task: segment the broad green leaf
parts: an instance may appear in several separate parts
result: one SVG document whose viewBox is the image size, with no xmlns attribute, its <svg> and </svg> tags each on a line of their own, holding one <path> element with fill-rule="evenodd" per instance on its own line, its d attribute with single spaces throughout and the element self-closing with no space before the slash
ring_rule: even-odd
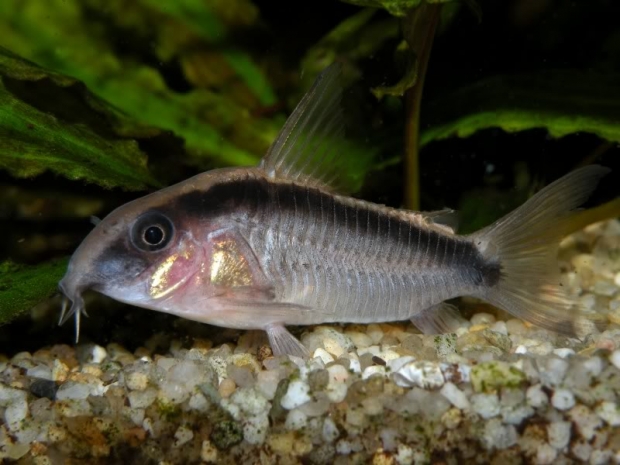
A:
<svg viewBox="0 0 620 465">
<path fill-rule="evenodd" d="M 0 324 L 6 323 L 24 313 L 43 300 L 50 297 L 56 293 L 58 288 L 58 283 L 66 271 L 68 259 L 51 261 L 37 266 L 23 266 L 8 262 L 0 263 Z"/>
<path fill-rule="evenodd" d="M 146 158 L 134 140 L 125 140 L 114 134 L 108 126 L 122 126 L 122 120 L 111 110 L 105 112 L 103 103 L 97 101 L 75 80 L 46 71 L 17 57 L 0 47 L 0 167 L 17 177 L 32 177 L 48 170 L 71 179 L 78 179 L 108 187 L 122 187 L 128 190 L 143 190 L 160 185 L 148 171 Z M 51 113 L 57 108 L 59 115 Z"/>
<path fill-rule="evenodd" d="M 152 127 L 171 131 L 184 140 L 192 159 L 184 161 L 198 167 L 212 166 L 213 162 L 228 165 L 248 165 L 256 163 L 274 138 L 282 122 L 253 117 L 246 108 L 235 103 L 227 95 L 200 88 L 182 94 L 170 90 L 157 69 L 148 61 L 118 53 L 115 34 L 106 32 L 107 18 L 86 14 L 85 2 L 77 0 L 52 0 L 45 2 L 34 0 L 5 0 L 0 3 L 0 44 L 38 64 L 81 80 L 96 95 L 115 106 L 137 121 Z M 117 26 L 130 27 L 146 41 L 156 32 L 149 29 L 155 25 L 166 29 L 165 37 L 171 37 L 182 43 L 187 30 L 172 18 L 152 19 L 153 13 L 141 3 L 110 2 L 110 8 L 117 8 L 119 16 L 126 10 L 127 18 L 120 18 L 128 23 Z M 196 47 L 196 37 L 187 38 L 185 48 Z"/>
<path fill-rule="evenodd" d="M 227 17 L 241 18 L 246 25 L 255 22 L 258 15 L 257 9 L 247 0 L 231 0 L 223 2 L 206 2 L 202 0 L 178 0 L 174 1 L 144 0 L 149 6 L 175 18 L 185 25 L 197 35 L 202 37 L 211 43 L 222 43 L 227 39 L 229 31 L 223 19 Z M 236 73 L 243 78 L 246 84 L 258 98 L 262 105 L 268 106 L 276 103 L 276 97 L 263 73 L 248 54 L 240 50 L 227 47 L 223 47 L 220 52 L 225 60 Z"/>
<path fill-rule="evenodd" d="M 551 136 L 557 138 L 579 132 L 591 133 L 609 141 L 620 142 L 620 84 L 620 75 L 572 70 L 553 70 L 526 74 L 493 77 L 452 92 L 447 92 L 439 98 L 431 101 L 422 109 L 423 128 L 421 143 L 426 144 L 432 141 L 455 136 L 467 137 L 482 129 L 497 127 L 509 132 L 514 132 L 537 128 L 546 128 Z"/>
</svg>

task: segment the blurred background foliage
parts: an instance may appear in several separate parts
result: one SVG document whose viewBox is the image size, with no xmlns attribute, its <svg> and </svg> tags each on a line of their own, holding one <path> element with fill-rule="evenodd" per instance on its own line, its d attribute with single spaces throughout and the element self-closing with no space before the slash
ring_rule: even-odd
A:
<svg viewBox="0 0 620 465">
<path fill-rule="evenodd" d="M 600 162 L 620 171 L 620 8 L 615 0 L 568 2 L 556 0 L 320 0 L 313 2 L 275 2 L 256 0 L 7 0 L 0 2 L 0 268 L 0 322 L 36 308 L 19 321 L 20 331 L 35 332 L 29 316 L 48 313 L 57 318 L 56 283 L 64 272 L 67 258 L 91 228 L 90 215 L 101 217 L 120 204 L 210 168 L 257 164 L 287 117 L 319 72 L 337 59 L 344 63 L 345 107 L 351 144 L 344 155 L 354 176 L 356 196 L 393 206 L 431 210 L 449 207 L 460 209 L 461 231 L 471 231 L 486 224 L 522 202 L 534 190 L 583 163 Z M 49 338 L 70 340 L 72 328 L 57 329 L 49 318 L 35 327 L 46 329 Z M 597 203 L 617 195 L 617 176 L 606 181 L 592 201 Z M 122 326 L 128 322 L 107 319 L 91 324 Z M 10 330 L 1 330 L 0 343 L 11 341 Z"/>
</svg>

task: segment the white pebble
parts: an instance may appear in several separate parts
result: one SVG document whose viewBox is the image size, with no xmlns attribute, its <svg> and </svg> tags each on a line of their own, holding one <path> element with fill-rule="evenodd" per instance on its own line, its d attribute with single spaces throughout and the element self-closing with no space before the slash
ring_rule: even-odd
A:
<svg viewBox="0 0 620 465">
<path fill-rule="evenodd" d="M 346 332 L 345 334 L 350 338 L 357 348 L 363 348 L 368 347 L 373 344 L 372 339 L 367 335 L 363 333 L 359 332 Z"/>
<path fill-rule="evenodd" d="M 614 278 L 614 282 L 616 286 L 620 287 L 620 272 L 616 273 L 616 274 Z"/>
<path fill-rule="evenodd" d="M 367 334 L 373 342 L 375 344 L 379 344 L 381 340 L 383 337 L 383 332 L 381 328 L 378 324 L 369 324 L 367 328 Z"/>
<path fill-rule="evenodd" d="M 322 348 L 317 348 L 313 354 L 313 358 L 319 358 L 321 359 L 323 363 L 327 364 L 334 361 L 334 357 L 324 349 Z"/>
<path fill-rule="evenodd" d="M 143 423 L 145 416 L 145 410 L 143 409 L 130 409 L 129 414 L 130 417 L 133 422 L 136 426 L 141 426 Z"/>
<path fill-rule="evenodd" d="M 378 415 L 383 413 L 383 403 L 379 398 L 375 397 L 370 397 L 362 400 L 362 406 L 366 415 L 371 416 Z"/>
<path fill-rule="evenodd" d="M 465 393 L 458 388 L 454 383 L 448 382 L 441 388 L 440 393 L 447 399 L 457 408 L 463 410 L 470 408 L 470 403 Z"/>
<path fill-rule="evenodd" d="M 293 409 L 288 412 L 285 422 L 285 428 L 290 431 L 294 431 L 298 430 L 307 426 L 307 421 L 308 417 L 304 412 L 299 409 Z"/>
<path fill-rule="evenodd" d="M 230 399 L 234 404 L 238 405 L 242 412 L 247 415 L 255 415 L 267 411 L 269 407 L 268 401 L 254 388 L 240 388 L 233 393 Z"/>
<path fill-rule="evenodd" d="M 207 412 L 210 406 L 210 404 L 203 394 L 198 392 L 191 396 L 188 405 L 190 409 L 195 410 L 202 412 Z"/>
<path fill-rule="evenodd" d="M 336 425 L 332 419 L 328 417 L 324 421 L 322 431 L 322 436 L 325 442 L 330 443 L 337 439 L 339 437 L 340 433 Z"/>
<path fill-rule="evenodd" d="M 403 387 L 411 387 L 416 386 L 425 389 L 432 389 L 440 387 L 444 384 L 444 378 L 440 368 L 439 364 L 433 362 L 421 361 L 420 362 L 412 361 L 401 367 L 398 371 L 394 372 L 391 376 L 396 385 Z"/>
<path fill-rule="evenodd" d="M 330 338 L 326 338 L 322 341 L 326 351 L 327 352 L 335 357 L 339 357 L 345 353 L 345 348 L 335 339 Z"/>
<path fill-rule="evenodd" d="M 353 373 L 357 373 L 357 374 L 361 373 L 361 365 L 359 359 L 355 353 L 351 353 L 350 356 L 350 363 L 349 368 Z"/>
<path fill-rule="evenodd" d="M 143 391 L 132 391 L 127 394 L 128 398 L 131 408 L 139 408 L 146 409 L 154 402 L 157 397 L 157 392 L 154 388 L 150 388 Z"/>
<path fill-rule="evenodd" d="M 613 402 L 606 401 L 601 403 L 596 409 L 597 415 L 612 427 L 620 426 L 620 407 Z"/>
<path fill-rule="evenodd" d="M 487 394 L 483 393 L 478 393 L 480 394 L 475 394 L 471 397 L 472 409 L 482 417 L 482 418 L 487 419 L 494 417 L 500 413 L 500 407 L 499 400 L 496 394 L 492 393 Z"/>
<path fill-rule="evenodd" d="M 529 387 L 526 392 L 527 403 L 534 408 L 538 408 L 546 406 L 548 403 L 548 398 L 546 393 L 542 389 L 542 385 L 538 384 Z"/>
<path fill-rule="evenodd" d="M 179 447 L 185 444 L 191 440 L 194 436 L 193 431 L 185 426 L 180 426 L 176 431 L 174 435 L 175 439 L 174 446 Z"/>
<path fill-rule="evenodd" d="M 497 419 L 491 419 L 485 426 L 482 441 L 487 449 L 500 449 L 498 450 L 509 448 L 517 443 L 517 433 L 515 427 L 511 425 L 504 425 Z"/>
<path fill-rule="evenodd" d="M 28 369 L 26 373 L 27 377 L 49 380 L 53 380 L 52 371 L 47 365 L 38 365 Z"/>
<path fill-rule="evenodd" d="M 575 400 L 574 396 L 572 392 L 566 389 L 560 388 L 562 389 L 556 389 L 552 397 L 551 402 L 554 407 L 559 410 L 566 410 L 572 408 L 575 404 Z"/>
<path fill-rule="evenodd" d="M 557 358 L 549 358 L 546 364 L 541 371 L 540 376 L 542 384 L 549 386 L 555 386 L 560 384 L 563 380 L 566 374 L 569 365 L 567 361 L 563 359 Z"/>
<path fill-rule="evenodd" d="M 257 376 L 257 380 L 256 387 L 267 400 L 272 400 L 275 395 L 279 381 L 279 374 L 275 369 L 270 371 L 260 371 Z"/>
<path fill-rule="evenodd" d="M 302 405 L 311 400 L 309 393 L 310 390 L 308 385 L 304 381 L 298 380 L 293 380 L 289 385 L 286 393 L 281 400 L 281 406 L 287 410 L 291 410 Z"/>
<path fill-rule="evenodd" d="M 595 414 L 589 410 L 589 408 L 584 405 L 577 405 L 568 413 L 576 426 L 580 436 L 588 441 L 592 439 L 595 434 L 597 429 L 603 424 L 602 420 Z"/>
<path fill-rule="evenodd" d="M 378 366 L 374 365 L 368 367 L 364 370 L 362 374 L 362 378 L 363 380 L 367 379 L 372 376 L 378 374 L 382 376 L 385 376 L 386 370 L 384 366 Z"/>
<path fill-rule="evenodd" d="M 495 332 L 505 335 L 508 335 L 508 331 L 507 327 L 506 322 L 502 321 L 496 321 L 491 327 L 490 329 Z"/>
<path fill-rule="evenodd" d="M 552 423 L 547 426 L 547 431 L 548 441 L 551 446 L 558 450 L 564 449 L 568 444 L 570 440 L 571 436 L 571 422 L 561 421 L 559 422 Z"/>
<path fill-rule="evenodd" d="M 339 455 L 347 455 L 351 454 L 352 450 L 352 446 L 350 442 L 350 441 L 343 439 L 337 442 L 336 446 L 336 450 Z"/>
<path fill-rule="evenodd" d="M 137 390 L 141 391 L 145 390 L 148 386 L 148 382 L 149 380 L 147 375 L 143 373 L 139 372 L 131 372 L 126 374 L 125 381 L 127 388 L 131 390 Z"/>
<path fill-rule="evenodd" d="M 107 352 L 103 347 L 96 345 L 95 344 L 92 348 L 91 355 L 92 359 L 92 363 L 99 364 L 104 361 L 107 356 Z"/>
<path fill-rule="evenodd" d="M 603 365 L 601 357 L 591 357 L 583 362 L 583 366 L 590 375 L 594 377 L 598 377 L 601 373 L 603 369 Z"/>
<path fill-rule="evenodd" d="M 526 354 L 527 352 L 527 347 L 524 346 L 524 345 L 520 345 L 515 348 L 515 353 L 518 354 Z"/>
<path fill-rule="evenodd" d="M 613 365 L 617 368 L 620 369 L 620 350 L 615 350 L 610 356 L 610 360 Z"/>
<path fill-rule="evenodd" d="M 470 321 L 471 321 L 472 325 L 489 325 L 495 322 L 495 316 L 491 314 L 481 312 L 483 313 L 478 313 L 473 315 Z"/>
<path fill-rule="evenodd" d="M 328 397 L 332 403 L 338 403 L 343 401 L 346 396 L 348 388 L 346 382 L 349 376 L 347 369 L 344 366 L 337 364 L 328 367 L 329 379 L 328 384 L 325 390 Z"/>
<path fill-rule="evenodd" d="M 258 445 L 263 443 L 269 430 L 269 423 L 268 412 L 264 412 L 261 414 L 250 418 L 245 421 L 243 428 L 244 438 L 249 444 Z"/>
<path fill-rule="evenodd" d="M 558 348 L 553 350 L 553 353 L 558 356 L 562 358 L 566 358 L 570 356 L 575 355 L 575 351 L 573 349 L 567 348 Z"/>
<path fill-rule="evenodd" d="M 56 395 L 56 399 L 60 400 L 73 399 L 84 399 L 88 398 L 91 392 L 90 387 L 86 384 L 69 381 L 60 386 L 58 390 Z"/>
<path fill-rule="evenodd" d="M 387 362 L 387 366 L 390 372 L 395 372 L 399 370 L 405 365 L 410 362 L 415 361 L 415 357 L 411 356 L 404 356 L 391 360 Z"/>
<path fill-rule="evenodd" d="M 542 444 L 537 447 L 536 454 L 536 459 L 535 463 L 542 465 L 552 465 L 557 457 L 557 452 L 554 448 L 547 444 Z"/>
<path fill-rule="evenodd" d="M 201 452 L 201 459 L 206 462 L 211 463 L 215 463 L 218 458 L 218 451 L 216 447 L 208 440 L 204 440 L 202 443 Z"/>
<path fill-rule="evenodd" d="M 0 384 L 0 407 L 5 407 L 4 416 L 5 422 L 11 431 L 15 431 L 21 429 L 21 424 L 28 414 L 27 396 L 25 391 L 6 387 Z"/>
<path fill-rule="evenodd" d="M 414 459 L 414 453 L 413 449 L 409 446 L 405 444 L 399 443 L 397 447 L 397 452 L 395 456 L 396 462 L 400 465 L 409 465 L 413 463 Z"/>
</svg>

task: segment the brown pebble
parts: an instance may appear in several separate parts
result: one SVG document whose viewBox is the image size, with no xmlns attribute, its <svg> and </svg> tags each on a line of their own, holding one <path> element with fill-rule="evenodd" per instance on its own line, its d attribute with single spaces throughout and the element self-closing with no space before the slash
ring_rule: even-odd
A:
<svg viewBox="0 0 620 465">
<path fill-rule="evenodd" d="M 381 366 L 385 366 L 387 365 L 386 361 L 381 358 L 377 356 L 373 356 L 372 359 L 372 361 L 376 364 Z"/>
<path fill-rule="evenodd" d="M 236 390 L 236 386 L 235 382 L 231 379 L 230 378 L 226 378 L 219 384 L 218 391 L 222 398 L 227 398 L 231 396 L 235 391 Z"/>
</svg>

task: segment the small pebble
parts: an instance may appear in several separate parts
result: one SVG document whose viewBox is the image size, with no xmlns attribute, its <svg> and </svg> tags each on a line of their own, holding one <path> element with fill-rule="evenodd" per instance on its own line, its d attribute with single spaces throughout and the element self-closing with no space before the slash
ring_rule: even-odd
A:
<svg viewBox="0 0 620 465">
<path fill-rule="evenodd" d="M 225 378 L 220 382 L 218 390 L 222 398 L 227 398 L 231 396 L 234 392 L 236 390 L 236 386 L 235 382 L 231 379 L 229 378 Z"/>
<path fill-rule="evenodd" d="M 280 403 L 282 407 L 288 410 L 291 410 L 302 405 L 311 400 L 309 386 L 304 381 L 298 380 L 293 380 L 289 385 L 286 394 L 282 398 Z"/>
<path fill-rule="evenodd" d="M 559 410 L 567 410 L 571 408 L 575 405 L 575 400 L 574 396 L 572 392 L 566 389 L 556 389 L 552 396 L 551 401 L 552 405 Z"/>
</svg>

